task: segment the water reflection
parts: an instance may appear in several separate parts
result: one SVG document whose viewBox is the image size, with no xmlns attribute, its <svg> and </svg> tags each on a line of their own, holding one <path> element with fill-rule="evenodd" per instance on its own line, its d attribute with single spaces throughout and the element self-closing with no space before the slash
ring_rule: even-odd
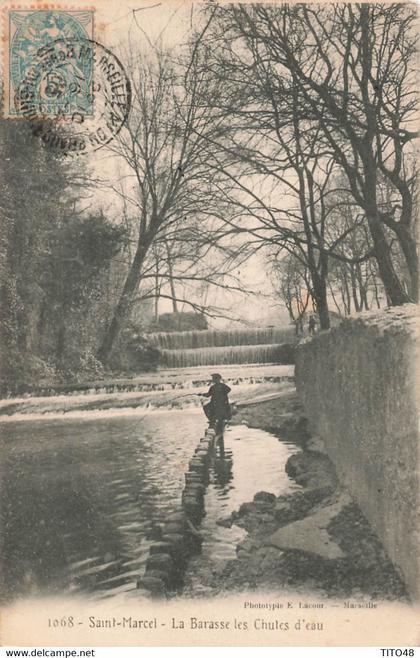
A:
<svg viewBox="0 0 420 658">
<path fill-rule="evenodd" d="M 224 443 L 216 449 L 220 452 L 215 452 L 215 454 L 212 463 L 212 468 L 214 476 L 214 485 L 223 488 L 229 483 L 233 476 L 232 467 L 232 457 L 226 456 L 224 448 Z"/>
<path fill-rule="evenodd" d="M 143 574 L 146 557 L 157 526 L 167 514 L 179 505 L 188 462 L 204 429 L 205 419 L 200 409 L 167 412 L 155 412 L 140 420 L 136 414 L 110 417 L 93 414 L 88 418 L 80 419 L 10 422 L 2 426 L 1 447 L 3 457 L 1 527 L 3 539 L 2 551 L 3 581 L 1 589 L 6 600 L 38 595 L 78 593 L 94 598 L 135 595 L 136 579 Z M 224 446 L 219 445 L 212 455 L 209 486 L 206 495 L 206 514 L 201 528 L 205 537 L 202 556 L 191 566 L 192 579 L 199 584 L 203 568 L 234 557 L 236 544 L 244 534 L 238 527 L 222 528 L 215 522 L 239 507 L 242 502 L 251 500 L 256 491 L 264 489 L 278 494 L 292 487 L 284 471 L 285 460 L 296 448 L 261 430 L 252 430 L 242 426 L 229 428 L 224 437 Z"/>
<path fill-rule="evenodd" d="M 236 545 L 248 534 L 236 525 L 229 527 L 222 526 L 217 522 L 226 518 L 243 503 L 251 501 L 256 492 L 263 490 L 279 495 L 288 493 L 299 488 L 285 473 L 285 464 L 289 456 L 299 450 L 295 444 L 283 441 L 264 431 L 243 426 L 231 426 L 224 434 L 224 442 L 222 446 L 215 446 L 211 463 L 209 482 L 205 498 L 205 507 L 206 513 L 200 529 L 204 537 L 201 554 L 191 561 L 187 574 L 187 594 L 192 595 L 202 595 L 210 592 L 212 587 L 205 584 L 212 571 L 222 569 L 227 561 L 236 557 Z"/>
<path fill-rule="evenodd" d="M 97 596 L 129 591 L 135 588 L 136 576 L 141 574 L 150 542 L 146 538 L 159 521 L 179 503 L 185 470 L 205 422 L 200 413 L 186 411 L 150 415 L 142 421 L 129 417 L 75 421 L 43 421 L 8 424 L 2 427 L 3 474 L 2 481 L 2 527 L 3 596 L 8 600 L 21 596 L 52 593 L 77 592 L 93 593 Z"/>
</svg>

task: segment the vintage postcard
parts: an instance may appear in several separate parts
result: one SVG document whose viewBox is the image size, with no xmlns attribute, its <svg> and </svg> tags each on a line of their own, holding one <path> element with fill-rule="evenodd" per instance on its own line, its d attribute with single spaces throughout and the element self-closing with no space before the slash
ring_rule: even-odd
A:
<svg viewBox="0 0 420 658">
<path fill-rule="evenodd" d="M 417 350 L 419 278 L 417 242 L 418 62 L 418 6 L 407 2 L 240 3 L 149 0 L 37 2 L 1 4 L 2 77 L 1 154 L 0 328 L 1 556 L 1 634 L 3 646 L 386 646 L 401 646 L 410 657 L 419 641 L 419 470 L 417 396 Z"/>
</svg>

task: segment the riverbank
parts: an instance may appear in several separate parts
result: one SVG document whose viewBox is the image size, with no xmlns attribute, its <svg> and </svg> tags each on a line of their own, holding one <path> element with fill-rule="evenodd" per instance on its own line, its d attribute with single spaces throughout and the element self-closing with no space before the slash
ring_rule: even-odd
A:
<svg viewBox="0 0 420 658">
<path fill-rule="evenodd" d="M 310 437 L 295 390 L 291 388 L 278 399 L 240 407 L 232 422 L 266 430 L 278 436 L 280 440 L 293 440 L 302 450 L 288 458 L 285 472 L 302 488 L 294 493 L 276 497 L 273 493 L 261 491 L 254 496 L 254 500 L 244 504 L 229 517 L 220 519 L 219 524 L 229 526 L 233 524 L 246 531 L 247 535 L 237 546 L 237 558 L 227 562 L 221 570 L 214 570 L 205 574 L 205 594 L 223 595 L 233 591 L 277 591 L 309 593 L 313 596 L 351 599 L 355 601 L 376 600 L 408 600 L 405 587 L 374 532 L 356 504 L 340 485 L 333 465 L 323 450 L 322 442 Z"/>
</svg>

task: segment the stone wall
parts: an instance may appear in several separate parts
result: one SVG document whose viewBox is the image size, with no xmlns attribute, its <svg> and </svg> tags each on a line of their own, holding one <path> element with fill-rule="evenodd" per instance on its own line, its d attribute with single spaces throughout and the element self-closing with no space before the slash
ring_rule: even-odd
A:
<svg viewBox="0 0 420 658">
<path fill-rule="evenodd" d="M 419 574 L 420 558 L 419 464 L 416 382 L 418 375 L 416 340 L 418 316 L 416 305 L 408 304 L 383 311 L 368 312 L 345 320 L 337 327 L 302 341 L 298 348 L 295 373 L 297 389 L 303 403 L 312 431 L 321 437 L 341 479 L 348 488 L 382 541 L 391 559 L 400 571 L 414 600 L 420 600 Z"/>
</svg>

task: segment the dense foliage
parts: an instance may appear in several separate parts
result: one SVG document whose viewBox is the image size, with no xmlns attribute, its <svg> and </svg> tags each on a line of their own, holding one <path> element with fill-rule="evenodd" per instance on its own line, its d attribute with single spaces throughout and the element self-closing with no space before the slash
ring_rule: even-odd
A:
<svg viewBox="0 0 420 658">
<path fill-rule="evenodd" d="M 121 228 L 112 224 L 99 212 L 83 212 L 80 207 L 85 183 L 79 161 L 77 172 L 66 159 L 61 159 L 43 147 L 32 135 L 24 122 L 1 121 L 0 126 L 0 150 L 3 169 L 0 185 L 0 209 L 2 224 L 0 251 L 1 289 L 0 343 L 1 388 L 18 391 L 43 380 L 76 378 L 88 373 L 100 373 L 101 365 L 94 356 L 97 338 L 105 319 L 106 305 L 101 303 L 112 258 L 120 248 L 123 235 Z"/>
</svg>

